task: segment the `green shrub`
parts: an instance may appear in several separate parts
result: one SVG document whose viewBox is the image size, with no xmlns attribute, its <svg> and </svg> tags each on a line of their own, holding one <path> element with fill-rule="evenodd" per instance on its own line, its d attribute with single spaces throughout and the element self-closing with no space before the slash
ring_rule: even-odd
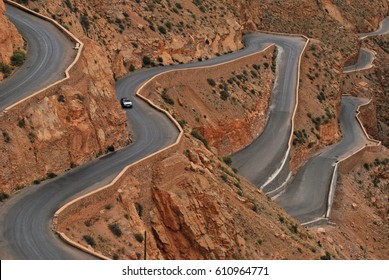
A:
<svg viewBox="0 0 389 280">
<path fill-rule="evenodd" d="M 108 226 L 112 233 L 118 237 L 122 236 L 122 232 L 120 228 L 120 225 L 117 223 L 112 223 L 114 224 L 109 224 Z"/>
<path fill-rule="evenodd" d="M 332 258 L 330 253 L 326 251 L 325 255 L 321 256 L 320 259 L 323 260 L 331 260 Z"/>
<path fill-rule="evenodd" d="M 83 238 L 91 247 L 95 247 L 96 245 L 96 244 L 93 237 L 89 235 L 84 235 Z"/>
<path fill-rule="evenodd" d="M 179 120 L 178 121 L 179 124 L 183 129 L 187 123 L 187 121 L 183 119 Z"/>
<path fill-rule="evenodd" d="M 216 86 L 216 82 L 211 78 L 208 78 L 207 80 L 208 84 L 212 86 L 212 87 Z"/>
<path fill-rule="evenodd" d="M 10 135 L 6 132 L 1 133 L 3 134 L 4 141 L 7 143 L 10 143 L 11 141 Z"/>
<path fill-rule="evenodd" d="M 225 101 L 226 100 L 227 100 L 229 96 L 229 92 L 225 90 L 222 90 L 220 93 L 220 95 L 221 99 Z"/>
<path fill-rule="evenodd" d="M 65 102 L 65 98 L 64 95 L 60 94 L 57 99 L 58 102 L 63 103 Z"/>
<path fill-rule="evenodd" d="M 9 195 L 8 194 L 4 192 L 0 192 L 0 202 L 1 202 L 9 198 Z"/>
<path fill-rule="evenodd" d="M 9 76 L 11 74 L 12 70 L 11 66 L 10 66 L 6 64 L 0 63 L 0 72 L 2 72 L 3 73 L 5 78 Z"/>
<path fill-rule="evenodd" d="M 142 59 L 143 65 L 147 65 L 146 66 L 151 64 L 152 61 L 151 61 L 150 57 L 146 56 L 145 55 Z"/>
<path fill-rule="evenodd" d="M 80 21 L 81 24 L 83 28 L 86 33 L 89 31 L 90 25 L 89 19 L 87 14 L 85 11 L 84 14 L 81 16 Z"/>
<path fill-rule="evenodd" d="M 50 172 L 46 174 L 48 175 L 46 177 L 49 179 L 57 177 L 57 174 L 53 173 L 54 172 Z"/>
<path fill-rule="evenodd" d="M 161 96 L 166 103 L 170 105 L 174 105 L 174 100 L 171 98 L 170 97 L 167 93 L 168 92 L 164 91 Z"/>
<path fill-rule="evenodd" d="M 142 243 L 144 239 L 144 238 L 143 234 L 139 233 L 135 233 L 137 234 L 134 234 L 135 239 L 140 243 Z"/>
<path fill-rule="evenodd" d="M 24 62 L 26 58 L 26 56 L 25 52 L 21 51 L 22 50 L 18 50 L 14 52 L 11 58 L 11 61 L 12 65 L 17 66 L 21 66 Z"/>
<path fill-rule="evenodd" d="M 23 118 L 18 121 L 18 125 L 20 128 L 24 128 L 25 126 L 25 119 Z"/>
<path fill-rule="evenodd" d="M 132 72 L 136 70 L 136 68 L 132 63 L 129 68 L 129 71 Z"/>
<path fill-rule="evenodd" d="M 200 134 L 195 130 L 192 130 L 191 133 L 191 135 L 202 142 L 203 142 L 203 143 L 208 149 L 209 145 L 208 147 L 208 141 Z"/>
<path fill-rule="evenodd" d="M 106 152 L 106 153 L 110 152 L 114 152 L 115 151 L 115 147 L 113 145 L 109 145 L 108 147 L 107 145 Z"/>
<path fill-rule="evenodd" d="M 140 218 L 141 216 L 142 218 L 143 210 L 143 206 L 140 204 L 139 203 L 135 203 L 135 207 Z"/>
<path fill-rule="evenodd" d="M 161 34 L 167 34 L 167 31 L 165 27 L 160 25 L 159 24 L 158 29 Z"/>
<path fill-rule="evenodd" d="M 232 164 L 232 160 L 231 157 L 227 156 L 225 157 L 223 157 L 223 159 L 224 163 L 225 163 L 230 166 Z"/>
<path fill-rule="evenodd" d="M 298 232 L 298 228 L 297 224 L 293 224 L 295 225 L 291 225 L 289 228 L 292 233 L 297 234 Z"/>
</svg>

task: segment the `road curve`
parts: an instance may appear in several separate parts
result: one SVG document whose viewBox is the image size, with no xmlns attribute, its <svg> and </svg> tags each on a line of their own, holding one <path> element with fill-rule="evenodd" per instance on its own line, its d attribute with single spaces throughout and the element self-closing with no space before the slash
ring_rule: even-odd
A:
<svg viewBox="0 0 389 280">
<path fill-rule="evenodd" d="M 367 69 L 372 68 L 375 55 L 373 51 L 363 48 L 361 48 L 359 52 L 357 62 L 353 65 L 348 66 L 344 68 L 343 72 L 346 73 L 354 72 L 363 70 Z"/>
<path fill-rule="evenodd" d="M 126 166 L 173 143 L 177 135 L 177 129 L 165 115 L 153 109 L 142 101 L 134 98 L 134 108 L 126 112 L 135 136 L 135 143 L 128 147 L 78 168 L 38 186 L 31 187 L 24 190 L 11 199 L 0 206 L 0 258 L 5 259 L 82 259 L 91 257 L 60 242 L 50 227 L 52 216 L 58 208 L 81 193 L 85 193 L 98 188 L 106 184 Z M 116 89 L 118 98 L 124 96 L 129 96 L 133 97 L 136 90 L 142 83 L 154 75 L 172 69 L 179 69 L 218 64 L 253 53 L 273 42 L 272 35 L 258 34 L 245 37 L 246 48 L 238 52 L 203 62 L 199 62 L 188 65 L 180 65 L 161 68 L 154 68 L 147 71 L 141 71 L 117 82 Z M 280 89 L 278 107 L 271 108 L 272 111 L 281 113 L 290 113 L 290 106 L 295 106 L 283 96 L 284 92 Z M 268 125 L 266 129 L 279 129 Z M 289 64 L 286 56 L 283 63 Z M 268 41 L 260 39 L 267 36 Z M 284 37 L 286 41 L 291 37 Z M 278 99 L 276 95 L 272 100 L 273 105 L 273 99 Z"/>
<path fill-rule="evenodd" d="M 360 105 L 367 103 L 367 99 L 348 96 L 343 96 L 340 120 L 341 129 L 343 133 L 343 139 L 339 142 L 326 148 L 317 155 L 311 158 L 307 163 L 296 175 L 291 183 L 286 190 L 275 197 L 275 201 L 281 205 L 288 213 L 296 218 L 303 224 L 308 224 L 321 218 L 327 218 L 328 208 L 331 207 L 328 203 L 332 180 L 334 173 L 335 163 L 352 154 L 367 145 L 372 144 L 367 137 L 356 119 L 356 111 Z M 369 50 L 361 49 L 360 53 L 356 64 L 345 68 L 344 71 L 346 73 L 363 70 L 371 67 L 372 62 L 374 57 Z M 382 21 L 379 30 L 359 36 L 362 39 L 368 36 L 380 35 L 389 33 L 389 16 Z"/>
<path fill-rule="evenodd" d="M 342 105 L 340 117 L 340 123 L 343 136 L 341 141 L 324 149 L 324 151 L 310 159 L 298 173 L 286 190 L 274 200 L 283 207 L 288 213 L 296 218 L 302 223 L 306 223 L 321 217 L 324 218 L 327 211 L 328 196 L 335 163 L 336 162 L 357 151 L 369 142 L 355 117 L 358 106 L 367 102 L 369 100 L 348 96 L 342 97 Z"/>
<path fill-rule="evenodd" d="M 74 45 L 65 34 L 50 23 L 18 9 L 13 6 L 6 4 L 6 16 L 12 21 L 27 43 L 27 50 L 28 54 L 25 62 L 18 71 L 2 82 L 0 84 L 0 111 L 12 104 L 65 77 L 65 70 L 73 61 L 77 52 L 73 49 Z"/>
<path fill-rule="evenodd" d="M 297 86 L 298 66 L 299 57 L 304 47 L 306 42 L 303 38 L 275 35 L 264 34 L 257 40 L 259 43 L 270 42 L 274 43 L 277 47 L 278 51 L 277 64 L 277 75 L 272 93 L 269 109 L 267 122 L 262 134 L 257 138 L 246 148 L 232 155 L 232 166 L 238 170 L 240 174 L 245 177 L 260 189 L 269 179 L 281 166 L 285 162 L 285 167 L 289 172 L 289 154 L 287 154 L 288 146 L 291 133 L 292 116 L 294 111 Z M 257 35 L 252 34 L 253 37 Z"/>
<path fill-rule="evenodd" d="M 124 167 L 174 143 L 178 134 L 178 130 L 165 115 L 153 109 L 142 101 L 134 97 L 136 91 L 142 83 L 157 74 L 168 70 L 208 66 L 230 61 L 259 51 L 273 42 L 275 37 L 282 41 L 281 36 L 261 34 L 246 36 L 244 42 L 246 46 L 243 50 L 213 59 L 186 65 L 180 65 L 156 68 L 138 72 L 118 81 L 116 85 L 116 93 L 118 97 L 129 96 L 133 98 L 134 108 L 127 111 L 127 116 L 135 138 L 134 143 L 130 146 L 81 167 L 75 169 L 63 175 L 39 185 L 25 189 L 0 206 L 0 258 L 5 259 L 83 259 L 91 257 L 76 249 L 72 248 L 61 242 L 51 229 L 51 219 L 56 210 L 68 201 L 83 193 L 91 191 L 105 185 L 121 171 Z M 279 99 L 279 108 L 274 108 L 275 112 L 290 112 L 293 105 L 283 97 L 280 90 Z M 12 21 L 18 26 L 20 18 L 11 16 Z M 34 56 L 34 50 L 30 49 L 29 55 Z M 291 41 L 291 37 L 285 37 L 285 41 Z"/>
<path fill-rule="evenodd" d="M 388 16 L 380 23 L 379 27 L 376 31 L 368 33 L 362 33 L 358 34 L 359 39 L 364 39 L 368 37 L 377 36 L 387 34 L 389 33 L 389 16 Z"/>
</svg>

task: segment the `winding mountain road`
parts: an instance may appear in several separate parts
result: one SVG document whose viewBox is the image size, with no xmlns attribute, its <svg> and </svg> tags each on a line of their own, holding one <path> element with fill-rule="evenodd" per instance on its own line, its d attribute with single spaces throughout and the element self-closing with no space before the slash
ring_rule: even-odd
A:
<svg viewBox="0 0 389 280">
<path fill-rule="evenodd" d="M 362 147 L 371 142 L 366 138 L 362 129 L 355 118 L 358 106 L 367 102 L 369 100 L 348 96 L 342 97 L 342 106 L 340 118 L 341 129 L 343 133 L 343 137 L 341 141 L 324 149 L 320 154 L 312 157 L 297 174 L 291 183 L 284 192 L 274 200 L 279 204 L 291 215 L 297 218 L 301 223 L 305 223 L 313 221 L 320 217 L 324 218 L 328 208 L 328 199 L 335 163 L 336 162 L 357 151 Z"/>
<path fill-rule="evenodd" d="M 277 70 L 277 78 L 270 108 L 268 123 L 262 136 L 257 139 L 254 146 L 234 155 L 233 160 L 238 167 L 241 173 L 246 175 L 249 179 L 262 184 L 279 168 L 279 164 L 287 153 L 287 144 L 291 130 L 290 119 L 294 106 L 296 84 L 288 84 L 297 80 L 297 61 L 305 42 L 300 38 L 256 33 L 244 37 L 245 48 L 240 51 L 205 61 L 186 65 L 180 65 L 156 68 L 137 72 L 118 81 L 116 85 L 116 93 L 118 98 L 126 96 L 131 97 L 134 103 L 134 108 L 127 111 L 127 116 L 135 138 L 134 143 L 130 146 L 82 166 L 38 186 L 27 188 L 0 206 L 0 259 L 87 259 L 92 257 L 63 243 L 51 230 L 51 222 L 54 212 L 68 201 L 82 194 L 89 192 L 107 184 L 126 166 L 155 152 L 175 142 L 178 134 L 178 130 L 165 115 L 151 108 L 148 104 L 134 97 L 136 90 L 146 81 L 155 75 L 173 69 L 180 69 L 215 65 L 245 56 L 256 52 L 271 44 L 276 44 L 279 49 L 279 54 Z M 7 14 L 18 28 L 22 22 L 32 22 L 36 20 L 33 16 L 22 13 L 7 4 Z M 30 76 L 27 72 L 29 64 L 25 64 L 26 75 L 21 68 L 10 80 L 5 82 L 11 90 L 22 91 L 22 89 L 12 89 L 12 85 L 17 86 Z M 31 72 L 46 81 L 44 67 L 36 68 L 30 65 Z M 5 102 L 4 107 L 40 88 L 31 89 L 27 87 L 29 91 L 23 92 L 20 96 Z M 73 59 L 59 58 L 58 65 L 51 61 L 54 66 L 63 65 L 67 67 Z M 34 50 L 29 44 L 29 56 L 35 57 L 40 51 L 40 47 Z M 257 155 L 251 164 L 243 164 L 250 160 L 245 154 Z M 38 39 L 47 35 L 39 33 L 32 36 Z M 65 54 L 69 54 L 68 47 L 64 47 Z M 69 42 L 64 42 L 62 46 L 69 46 Z M 59 72 L 64 70 L 57 69 L 50 72 Z M 22 79 L 17 84 L 13 79 Z M 49 31 L 48 41 L 52 38 Z M 35 64 L 41 64 L 39 58 Z M 262 150 L 270 150 L 263 154 Z M 25 37 L 30 45 L 29 38 Z M 254 164 L 257 168 L 251 169 Z M 57 79 L 62 75 L 58 74 Z"/>
<path fill-rule="evenodd" d="M 0 111 L 8 106 L 28 96 L 60 79 L 65 78 L 65 70 L 73 61 L 77 52 L 73 49 L 74 45 L 60 30 L 50 23 L 20 10 L 10 5 L 6 5 L 6 15 L 15 25 L 27 43 L 27 55 L 26 60 L 17 72 L 0 84 Z"/>
<path fill-rule="evenodd" d="M 116 91 L 118 98 L 128 96 L 133 98 L 134 106 L 133 110 L 127 110 L 128 119 L 135 138 L 134 143 L 128 147 L 78 168 L 38 186 L 27 188 L 16 195 L 0 207 L 0 257 L 7 259 L 83 259 L 91 257 L 62 243 L 51 229 L 51 219 L 56 210 L 68 201 L 79 195 L 93 190 L 105 185 L 111 180 L 126 166 L 159 150 L 175 142 L 178 134 L 178 130 L 165 115 L 155 110 L 139 99 L 134 97 L 136 90 L 146 81 L 155 75 L 168 70 L 208 66 L 230 61 L 259 51 L 277 41 L 281 47 L 284 40 L 284 48 L 293 49 L 293 41 L 295 40 L 300 48 L 305 44 L 301 38 L 286 37 L 263 34 L 245 36 L 244 41 L 246 46 L 243 50 L 213 59 L 186 65 L 179 65 L 156 68 L 138 72 L 122 79 L 116 83 Z M 274 96 L 274 112 L 290 112 L 294 105 L 291 103 L 294 95 L 282 95 L 280 90 L 280 94 Z M 7 14 L 18 27 L 21 19 L 28 22 L 34 20 L 33 16 L 22 12 L 7 5 Z M 284 76 L 290 73 L 280 73 L 278 80 L 285 80 Z M 29 47 L 29 55 L 33 55 L 34 49 Z M 290 133 L 290 129 L 286 125 L 285 134 Z M 284 119 L 280 119 L 277 123 L 281 125 Z M 298 47 L 293 53 L 298 56 Z M 277 152 L 279 147 L 272 148 Z M 16 79 L 20 72 L 12 78 Z M 23 81 L 23 75 L 19 78 Z M 36 34 L 37 38 L 42 35 Z M 285 60 L 289 59 L 285 55 Z"/>
<path fill-rule="evenodd" d="M 328 218 L 327 215 L 330 206 L 328 204 L 332 180 L 333 180 L 335 164 L 339 161 L 354 153 L 363 147 L 369 145 L 376 145 L 367 138 L 355 117 L 358 106 L 367 103 L 368 99 L 349 96 L 343 96 L 340 118 L 340 124 L 343 137 L 341 141 L 337 143 L 327 147 L 317 155 L 311 158 L 305 165 L 296 175 L 291 183 L 286 190 L 275 197 L 275 201 L 283 207 L 288 213 L 296 218 L 303 224 L 309 224 L 313 222 L 318 221 L 322 218 Z M 347 73 L 371 68 L 374 59 L 374 55 L 371 51 L 361 48 L 357 62 L 351 66 L 345 67 L 344 73 Z M 359 34 L 360 40 L 372 36 L 381 35 L 389 33 L 389 16 L 382 21 L 377 31 L 370 33 Z"/>
</svg>

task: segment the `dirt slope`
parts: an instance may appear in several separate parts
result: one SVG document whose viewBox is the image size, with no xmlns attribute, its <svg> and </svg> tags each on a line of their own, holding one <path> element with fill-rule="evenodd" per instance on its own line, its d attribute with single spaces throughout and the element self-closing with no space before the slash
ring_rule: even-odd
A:
<svg viewBox="0 0 389 280">
<path fill-rule="evenodd" d="M 3 0 L 0 0 L 0 82 L 5 77 L 12 71 L 10 63 L 11 63 L 11 57 L 14 51 L 18 50 L 23 48 L 24 43 L 22 38 L 18 32 L 13 24 L 4 16 L 5 8 Z M 4 69 L 7 68 L 9 67 L 9 70 Z"/>
</svg>

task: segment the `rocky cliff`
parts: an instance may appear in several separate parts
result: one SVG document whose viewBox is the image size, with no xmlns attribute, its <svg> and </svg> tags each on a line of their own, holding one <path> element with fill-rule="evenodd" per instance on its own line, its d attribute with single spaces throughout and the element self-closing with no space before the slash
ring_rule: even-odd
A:
<svg viewBox="0 0 389 280">
<path fill-rule="evenodd" d="M 3 0 L 0 0 L 0 82 L 5 76 L 9 75 L 12 70 L 10 65 L 11 57 L 14 51 L 23 48 L 24 43 L 22 38 L 18 32 L 13 24 L 6 18 L 4 14 L 5 12 L 5 8 Z M 5 67 L 9 68 L 7 71 Z"/>
<path fill-rule="evenodd" d="M 70 79 L 54 87 L 50 88 L 36 96 L 3 113 L 0 118 L 1 135 L 0 148 L 1 170 L 0 174 L 1 190 L 9 193 L 33 183 L 37 184 L 44 179 L 49 178 L 121 146 L 128 144 L 130 140 L 126 128 L 126 119 L 114 95 L 114 83 L 110 66 L 101 49 L 95 42 L 85 39 L 85 48 L 78 63 L 70 70 Z"/>
<path fill-rule="evenodd" d="M 143 66 L 187 62 L 194 59 L 202 59 L 238 49 L 242 47 L 241 41 L 243 32 L 261 30 L 285 33 L 303 34 L 316 40 L 308 51 L 308 57 L 304 59 L 304 66 L 302 70 L 300 92 L 300 104 L 296 116 L 298 125 L 294 134 L 303 133 L 305 139 L 296 139 L 292 151 L 292 166 L 295 171 L 306 161 L 308 157 L 322 147 L 338 140 L 341 134 L 337 125 L 337 118 L 340 108 L 340 84 L 343 78 L 341 72 L 344 64 L 357 54 L 359 43 L 356 33 L 369 31 L 377 27 L 379 22 L 388 12 L 388 3 L 384 0 L 375 0 L 366 5 L 361 2 L 337 1 L 300 1 L 298 5 L 293 0 L 279 1 L 254 1 L 250 0 L 202 1 L 114 1 L 106 2 L 97 0 L 91 1 L 72 0 L 64 1 L 54 0 L 49 2 L 33 1 L 29 5 L 56 19 L 76 34 L 80 35 L 84 34 L 97 42 L 104 48 L 116 77 Z M 326 71 L 322 73 L 317 71 L 319 65 L 325 66 Z M 322 118 L 319 125 L 314 123 L 315 118 Z M 316 116 L 308 117 L 312 112 L 316 112 Z"/>
<path fill-rule="evenodd" d="M 177 152 L 171 153 L 148 160 L 126 174 L 122 180 L 98 199 L 94 197 L 87 198 L 71 211 L 60 218 L 59 229 L 76 242 L 82 245 L 113 259 L 143 259 L 145 241 L 147 259 L 316 259 L 328 255 L 335 258 L 341 258 L 335 247 L 318 238 L 315 232 L 310 233 L 291 218 L 280 208 L 250 184 L 236 174 L 213 153 L 206 149 L 203 143 L 186 134 Z"/>
</svg>

